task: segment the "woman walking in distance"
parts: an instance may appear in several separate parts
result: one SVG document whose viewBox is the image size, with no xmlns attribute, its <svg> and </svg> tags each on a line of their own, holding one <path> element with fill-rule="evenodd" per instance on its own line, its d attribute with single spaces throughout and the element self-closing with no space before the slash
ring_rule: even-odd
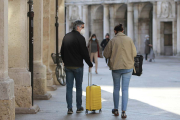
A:
<svg viewBox="0 0 180 120">
<path fill-rule="evenodd" d="M 100 48 L 99 43 L 95 34 L 93 34 L 90 38 L 89 42 L 88 43 L 88 48 L 91 61 L 92 63 L 94 58 L 95 64 L 95 70 L 96 74 L 98 74 L 97 70 L 98 66 L 98 57 L 100 57 L 103 55 L 100 56 Z"/>
</svg>

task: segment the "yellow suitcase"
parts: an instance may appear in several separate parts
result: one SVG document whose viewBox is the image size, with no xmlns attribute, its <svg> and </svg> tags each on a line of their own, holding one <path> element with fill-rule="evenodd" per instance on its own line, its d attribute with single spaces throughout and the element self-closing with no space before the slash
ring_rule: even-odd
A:
<svg viewBox="0 0 180 120">
<path fill-rule="evenodd" d="M 88 85 L 86 89 L 86 114 L 88 114 L 88 111 L 91 111 L 96 112 L 94 111 L 99 110 L 100 113 L 101 111 L 102 106 L 101 99 L 101 87 L 96 85 L 92 85 L 92 73 L 89 73 L 88 78 Z M 90 87 L 89 84 L 89 78 L 90 80 Z"/>
</svg>

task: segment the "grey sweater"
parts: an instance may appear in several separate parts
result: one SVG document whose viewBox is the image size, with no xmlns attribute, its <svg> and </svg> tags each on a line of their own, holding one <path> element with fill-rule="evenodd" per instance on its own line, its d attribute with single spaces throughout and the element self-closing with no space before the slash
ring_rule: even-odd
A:
<svg viewBox="0 0 180 120">
<path fill-rule="evenodd" d="M 91 53 L 94 53 L 98 51 L 97 46 L 97 45 L 96 41 L 92 41 L 91 44 Z"/>
</svg>

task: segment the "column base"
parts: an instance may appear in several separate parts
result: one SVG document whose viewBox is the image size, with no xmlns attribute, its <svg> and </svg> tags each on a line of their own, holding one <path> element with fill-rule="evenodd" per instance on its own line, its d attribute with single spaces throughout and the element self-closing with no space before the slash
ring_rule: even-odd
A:
<svg viewBox="0 0 180 120">
<path fill-rule="evenodd" d="M 60 85 L 58 81 L 57 80 L 55 73 L 55 71 L 54 71 L 56 67 L 57 66 L 53 64 L 49 66 L 51 67 L 50 68 L 52 71 L 53 84 L 56 85 Z"/>
<path fill-rule="evenodd" d="M 50 93 L 46 93 L 45 95 L 36 95 L 32 96 L 35 97 L 32 99 L 37 100 L 48 100 L 53 97 L 52 96 Z"/>
<path fill-rule="evenodd" d="M 47 90 L 49 91 L 53 91 L 57 90 L 57 86 L 55 85 L 51 85 L 53 86 L 47 86 Z"/>
<path fill-rule="evenodd" d="M 30 108 L 15 108 L 15 113 L 18 114 L 37 114 L 35 113 L 39 112 L 40 109 L 39 106 L 35 105 Z"/>
<path fill-rule="evenodd" d="M 47 80 L 47 91 L 53 91 L 57 90 L 57 86 L 55 85 L 54 84 L 53 78 L 52 77 L 52 73 L 51 75 L 51 79 Z"/>
<path fill-rule="evenodd" d="M 11 98 L 13 99 L 4 100 L 0 100 L 0 120 L 15 120 L 15 97 Z"/>
</svg>

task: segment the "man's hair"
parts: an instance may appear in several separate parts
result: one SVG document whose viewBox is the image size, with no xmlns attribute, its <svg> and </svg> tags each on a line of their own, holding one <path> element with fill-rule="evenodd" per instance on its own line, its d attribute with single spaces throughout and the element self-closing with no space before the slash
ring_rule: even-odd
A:
<svg viewBox="0 0 180 120">
<path fill-rule="evenodd" d="M 74 22 L 73 25 L 73 30 L 77 30 L 78 25 L 80 27 L 85 23 L 80 20 L 78 20 Z"/>
<path fill-rule="evenodd" d="M 109 33 L 106 33 L 105 37 L 108 36 L 110 36 Z"/>
</svg>

